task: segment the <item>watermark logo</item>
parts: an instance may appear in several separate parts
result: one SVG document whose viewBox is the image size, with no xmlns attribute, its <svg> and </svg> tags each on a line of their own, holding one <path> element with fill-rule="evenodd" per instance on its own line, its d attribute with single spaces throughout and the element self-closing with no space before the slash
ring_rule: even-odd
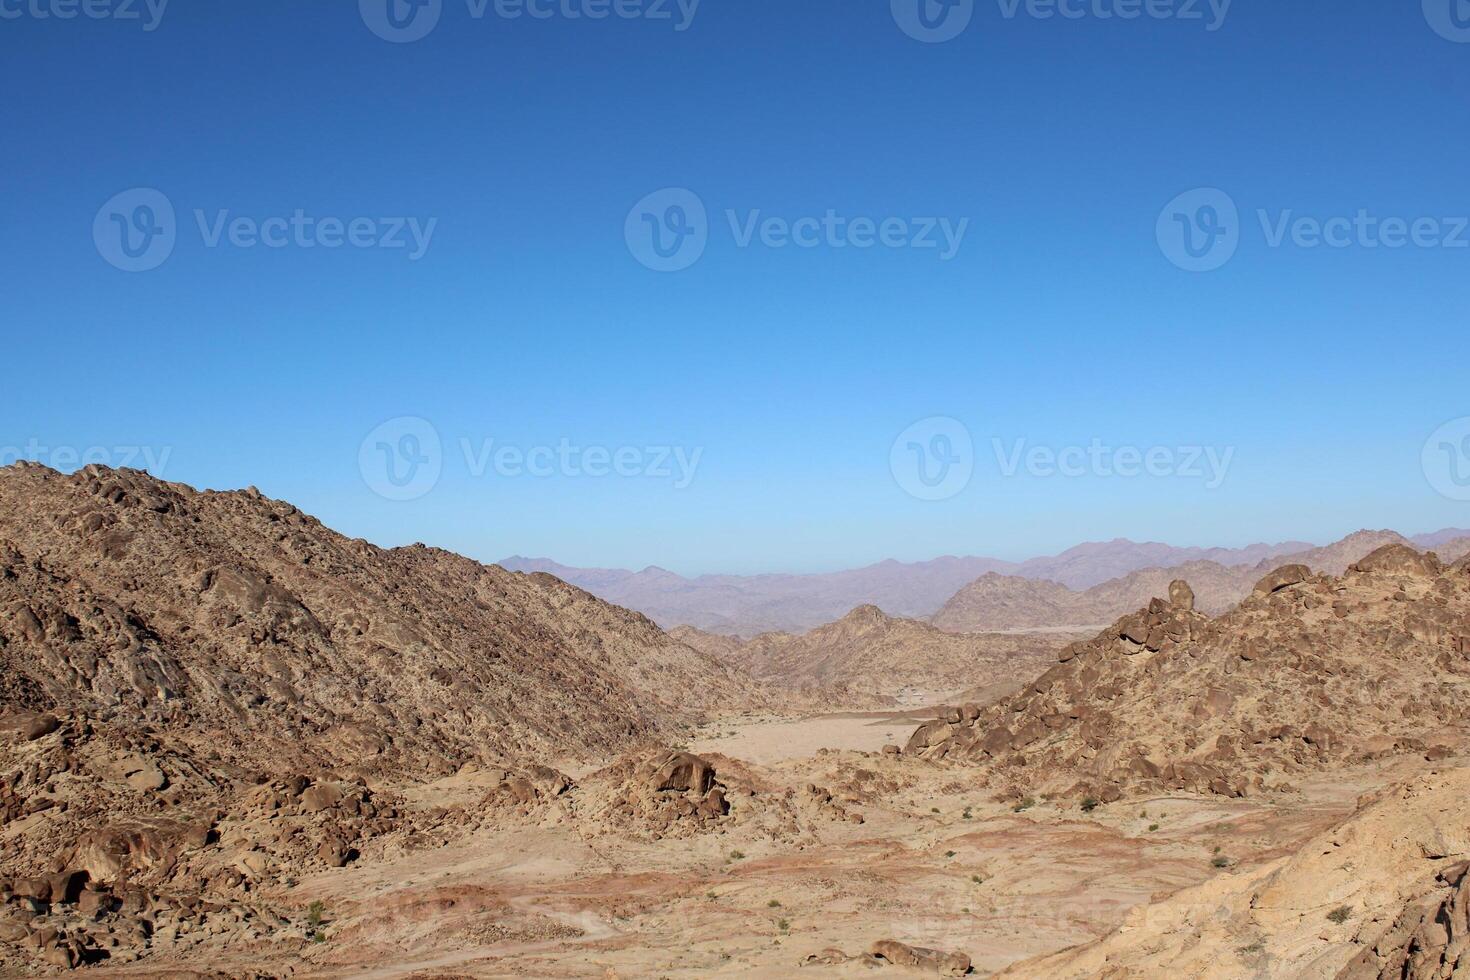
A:
<svg viewBox="0 0 1470 980">
<path fill-rule="evenodd" d="M 942 43 L 956 38 L 966 30 L 973 19 L 975 0 L 891 0 L 891 10 L 893 18 L 902 31 L 913 39 L 927 43 Z"/>
<path fill-rule="evenodd" d="M 660 272 L 676 272 L 689 268 L 701 258 L 708 244 L 709 228 L 707 213 L 703 201 L 693 192 L 685 188 L 667 188 L 648 195 L 638 202 L 627 215 L 624 232 L 628 249 L 635 259 L 648 268 Z"/>
<path fill-rule="evenodd" d="M 0 20 L 72 20 L 80 16 L 96 21 L 105 20 L 140 23 L 144 32 L 152 32 L 160 26 L 170 0 L 0 0 Z"/>
<path fill-rule="evenodd" d="M 1366 208 L 1327 217 L 1299 214 L 1293 209 L 1271 210 L 1259 207 L 1254 213 L 1263 244 L 1269 249 L 1398 250 L 1403 248 L 1460 250 L 1470 248 L 1470 216 L 1384 216 Z M 1206 272 L 1220 268 L 1233 257 L 1246 230 L 1234 200 L 1222 191 L 1210 188 L 1187 192 L 1170 202 L 1159 215 L 1156 232 L 1160 249 L 1171 262 L 1187 271 Z"/>
<path fill-rule="evenodd" d="M 1465 0 L 1422 0 L 1423 12 L 1430 27 L 1440 36 L 1450 41 L 1458 43 L 1470 43 L 1470 3 Z"/>
<path fill-rule="evenodd" d="M 1436 492 L 1449 499 L 1460 501 L 1470 501 L 1470 416 L 1447 422 L 1435 431 L 1425 443 L 1422 452 L 1422 467 L 1427 480 Z"/>
<path fill-rule="evenodd" d="M 1181 194 L 1168 203 L 1158 216 L 1156 227 L 1156 238 L 1162 253 L 1179 268 L 1193 272 L 1209 272 L 1220 268 L 1233 258 L 1239 246 L 1241 235 L 1239 212 L 1234 200 L 1225 192 L 1215 188 L 1201 188 Z"/>
<path fill-rule="evenodd" d="M 101 207 L 94 218 L 93 239 L 100 256 L 110 264 L 123 271 L 132 273 L 150 271 L 163 264 L 173 252 L 177 238 L 177 221 L 172 203 L 162 192 L 149 188 L 134 188 L 115 195 Z"/>
<path fill-rule="evenodd" d="M 438 224 L 438 218 L 419 219 L 413 216 L 344 218 L 314 215 L 299 207 L 290 213 L 262 218 L 232 214 L 229 209 L 192 210 L 193 225 L 204 248 L 269 249 L 369 249 L 404 250 L 409 261 L 419 261 L 428 251 Z M 149 188 L 138 188 L 115 195 L 98 212 L 93 223 L 93 239 L 98 252 L 109 264 L 126 272 L 145 272 L 158 268 L 172 255 L 181 233 L 172 202 L 162 192 Z"/>
<path fill-rule="evenodd" d="M 365 25 L 377 36 L 392 43 L 410 43 L 423 39 L 436 28 L 442 14 L 443 0 L 359 0 L 360 14 Z"/>
<path fill-rule="evenodd" d="M 438 431 L 427 420 L 416 417 L 398 417 L 384 422 L 367 435 L 360 445 L 358 457 L 359 469 L 365 484 L 376 494 L 388 500 L 401 502 L 419 499 L 432 491 L 440 479 L 443 463 L 442 443 Z"/>
<path fill-rule="evenodd" d="M 703 447 L 657 444 L 619 445 L 582 445 L 564 437 L 552 444 L 519 445 L 491 438 L 475 439 L 460 437 L 453 444 L 459 453 L 447 452 L 438 430 L 431 422 L 419 417 L 397 417 L 381 424 L 365 437 L 358 449 L 359 470 L 369 490 L 391 501 L 411 501 L 425 496 L 437 486 L 448 464 L 462 465 L 464 474 L 474 481 L 495 477 L 506 479 L 595 479 L 617 478 L 665 481 L 677 491 L 692 485 L 704 454 Z"/>
<path fill-rule="evenodd" d="M 937 416 L 920 420 L 900 433 L 891 446 L 889 460 L 890 470 L 898 486 L 911 496 L 924 501 L 940 501 L 955 497 L 970 484 L 974 467 L 974 445 L 970 432 L 963 423 L 951 417 Z"/>
<path fill-rule="evenodd" d="M 765 214 L 761 209 L 724 209 L 723 219 L 735 248 L 860 250 L 876 249 L 932 251 L 942 263 L 957 257 L 970 226 L 970 218 L 848 216 L 830 208 L 819 214 L 791 217 Z M 625 219 L 624 234 L 629 251 L 640 263 L 655 271 L 669 272 L 685 270 L 702 257 L 714 232 L 703 200 L 686 188 L 668 188 L 649 195 L 637 203 Z"/>
<path fill-rule="evenodd" d="M 481 21 L 492 15 L 501 20 L 570 21 L 599 21 L 611 18 L 671 23 L 676 34 L 688 31 L 696 17 L 701 0 L 465 0 L 465 13 L 471 21 Z M 409 43 L 421 40 L 437 29 L 444 12 L 444 0 L 359 0 L 360 16 L 372 34 L 392 43 Z"/>
</svg>

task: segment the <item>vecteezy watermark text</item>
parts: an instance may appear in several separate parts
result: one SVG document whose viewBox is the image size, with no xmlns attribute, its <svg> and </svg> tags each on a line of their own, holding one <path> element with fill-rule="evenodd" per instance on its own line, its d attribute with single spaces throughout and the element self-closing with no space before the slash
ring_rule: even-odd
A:
<svg viewBox="0 0 1470 980">
<path fill-rule="evenodd" d="M 1086 446 L 1055 447 L 1029 444 L 1025 438 L 1010 441 L 994 438 L 991 445 L 1002 476 L 1012 478 L 1023 472 L 1032 477 L 1060 477 L 1073 479 L 1087 477 L 1132 479 L 1140 477 L 1193 479 L 1201 481 L 1205 489 L 1217 489 L 1223 484 L 1235 455 L 1235 447 L 1194 446 L 1111 446 L 1096 437 Z"/>
<path fill-rule="evenodd" d="M 1145 19 L 1202 23 L 1206 32 L 1218 31 L 1224 24 L 1234 0 L 997 0 L 1003 17 L 1012 20 L 1023 14 L 1031 19 L 1046 20 L 1057 18 L 1069 20 L 1127 21 Z"/>
<path fill-rule="evenodd" d="M 499 476 L 509 478 L 525 476 L 544 479 L 554 477 L 602 479 L 607 477 L 669 479 L 675 489 L 685 489 L 691 484 L 704 452 L 702 446 L 690 449 L 680 446 L 580 446 L 563 437 L 554 445 L 521 446 L 497 443 L 495 439 L 483 439 L 477 445 L 463 438 L 458 441 L 470 476 L 480 479 L 491 469 Z"/>
<path fill-rule="evenodd" d="M 73 20 L 79 18 L 99 21 L 139 22 L 144 32 L 152 32 L 160 26 L 170 0 L 0 0 L 0 20 Z"/>
<path fill-rule="evenodd" d="M 298 207 L 287 214 L 264 217 L 234 215 L 230 209 L 193 209 L 192 218 L 204 248 L 269 249 L 367 249 L 404 250 L 409 261 L 420 260 L 430 248 L 439 219 L 404 216 L 346 218 L 314 214 Z M 116 194 L 99 208 L 93 223 L 93 240 L 99 254 L 112 266 L 128 272 L 143 272 L 158 268 L 172 255 L 181 232 L 172 201 L 160 191 L 149 188 L 136 188 Z"/>
<path fill-rule="evenodd" d="M 565 437 L 552 444 L 519 445 L 488 438 L 459 437 L 455 442 L 467 477 L 478 480 L 493 475 L 500 478 L 573 479 L 639 478 L 667 482 L 678 491 L 692 485 L 705 449 L 665 444 L 583 445 Z M 368 488 L 386 499 L 400 501 L 417 499 L 429 493 L 439 482 L 446 463 L 442 438 L 434 425 L 419 417 L 398 417 L 378 425 L 360 444 L 358 456 L 359 470 Z"/>
<path fill-rule="evenodd" d="M 1235 456 L 1235 448 L 1201 445 L 1155 446 L 1112 445 L 1097 437 L 1085 445 L 1052 446 L 1032 443 L 1027 438 L 1007 439 L 996 437 L 990 441 L 999 477 L 1008 479 L 1024 476 L 1035 478 L 1171 478 L 1197 481 L 1207 490 L 1218 489 L 1224 482 Z M 912 497 L 930 502 L 956 497 L 970 484 L 976 468 L 977 456 L 969 428 L 959 420 L 945 415 L 919 420 L 900 433 L 890 446 L 889 465 L 896 484 Z"/>
<path fill-rule="evenodd" d="M 940 261 L 949 261 L 959 253 L 970 224 L 970 218 L 887 216 L 881 218 L 845 215 L 830 207 L 819 214 L 792 217 L 767 215 L 760 209 L 727 209 L 722 213 L 735 247 L 743 249 L 758 246 L 771 249 L 908 249 L 934 252 Z M 688 188 L 667 188 L 648 195 L 635 204 L 625 219 L 624 234 L 628 250 L 640 263 L 655 271 L 670 272 L 689 268 L 703 256 L 712 234 L 705 202 Z"/>
<path fill-rule="evenodd" d="M 638 20 L 669 24 L 675 32 L 686 32 L 692 25 L 702 0 L 464 0 L 465 14 L 475 22 L 492 15 L 503 20 L 569 21 Z M 427 37 L 438 26 L 446 7 L 446 0 L 359 0 L 359 11 L 363 22 L 374 35 L 393 43 L 411 43 Z"/>
<path fill-rule="evenodd" d="M 1168 20 L 1202 23 L 1206 31 L 1213 32 L 1223 27 L 1234 0 L 995 0 L 1000 16 L 1007 21 L 1023 17 L 1035 20 L 1100 21 Z M 891 13 L 900 30 L 914 39 L 928 43 L 940 43 L 952 40 L 968 30 L 975 15 L 977 0 L 890 0 Z"/>
<path fill-rule="evenodd" d="M 141 468 L 155 476 L 162 476 L 172 454 L 173 448 L 136 445 L 99 446 L 82 447 L 66 445 L 46 445 L 33 437 L 23 446 L 0 446 L 0 466 L 7 466 L 23 460 L 43 464 L 66 473 L 90 465 L 101 465 L 117 468 Z"/>
</svg>

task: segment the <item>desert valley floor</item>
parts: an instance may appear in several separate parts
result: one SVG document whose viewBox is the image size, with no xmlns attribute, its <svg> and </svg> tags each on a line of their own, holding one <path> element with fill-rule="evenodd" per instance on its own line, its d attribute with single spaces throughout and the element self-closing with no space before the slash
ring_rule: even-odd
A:
<svg viewBox="0 0 1470 980">
<path fill-rule="evenodd" d="M 734 633 L 658 624 L 541 571 L 512 571 L 421 546 L 385 550 L 335 534 L 292 506 L 249 491 L 216 494 L 96 466 L 71 475 L 23 464 L 0 472 L 0 976 L 389 978 L 910 976 L 1444 978 L 1470 976 L 1470 727 L 1470 548 L 1463 537 L 1426 544 L 1375 531 L 1320 549 L 1195 562 L 1199 596 L 1183 570 L 1135 567 L 1083 588 L 984 571 L 922 617 L 896 617 L 866 602 L 813 629 Z"/>
</svg>

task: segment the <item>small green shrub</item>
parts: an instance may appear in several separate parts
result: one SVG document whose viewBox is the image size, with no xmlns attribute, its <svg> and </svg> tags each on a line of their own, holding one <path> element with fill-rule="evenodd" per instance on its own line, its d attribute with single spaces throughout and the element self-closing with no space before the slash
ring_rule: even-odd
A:
<svg viewBox="0 0 1470 980">
<path fill-rule="evenodd" d="M 770 899 L 767 904 L 767 907 L 772 908 L 777 908 L 781 907 L 781 901 L 774 899 Z"/>
<path fill-rule="evenodd" d="M 1013 806 L 1013 812 L 1021 812 L 1029 809 L 1035 806 L 1036 802 L 1034 798 L 1027 796 Z"/>
<path fill-rule="evenodd" d="M 1230 859 L 1223 855 L 1216 855 L 1212 860 L 1212 866 L 1216 868 L 1227 868 L 1230 864 Z"/>
<path fill-rule="evenodd" d="M 325 912 L 325 906 L 323 902 L 319 900 L 311 903 L 308 907 L 307 922 L 313 931 L 318 931 L 324 920 Z"/>
<path fill-rule="evenodd" d="M 1083 799 L 1080 805 L 1081 810 L 1085 813 L 1090 813 L 1101 805 L 1100 801 L 1092 797 L 1088 797 Z"/>
<path fill-rule="evenodd" d="M 1153 823 L 1149 825 L 1148 829 L 1150 832 L 1157 831 L 1161 826 L 1157 823 Z"/>
<path fill-rule="evenodd" d="M 1328 914 L 1327 918 L 1335 924 L 1341 924 L 1347 921 L 1351 917 L 1353 909 L 1349 906 L 1340 906 Z"/>
</svg>

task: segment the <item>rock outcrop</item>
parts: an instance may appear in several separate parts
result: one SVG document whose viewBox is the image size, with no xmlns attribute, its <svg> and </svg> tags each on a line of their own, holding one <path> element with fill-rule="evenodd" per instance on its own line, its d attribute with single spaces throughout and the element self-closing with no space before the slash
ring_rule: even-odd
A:
<svg viewBox="0 0 1470 980">
<path fill-rule="evenodd" d="M 1130 978 L 1187 976 L 1201 980 L 1233 980 L 1240 977 L 1318 977 L 1348 980 L 1445 980 L 1470 974 L 1470 782 L 1470 770 L 1460 768 L 1424 774 L 1380 794 L 1342 824 L 1306 842 L 1293 854 L 1244 873 L 1224 872 L 1212 880 L 1131 912 L 1121 928 L 1097 941 L 1053 955 L 1020 962 L 997 975 L 1011 980 L 1089 980 L 1099 976 Z"/>
</svg>

